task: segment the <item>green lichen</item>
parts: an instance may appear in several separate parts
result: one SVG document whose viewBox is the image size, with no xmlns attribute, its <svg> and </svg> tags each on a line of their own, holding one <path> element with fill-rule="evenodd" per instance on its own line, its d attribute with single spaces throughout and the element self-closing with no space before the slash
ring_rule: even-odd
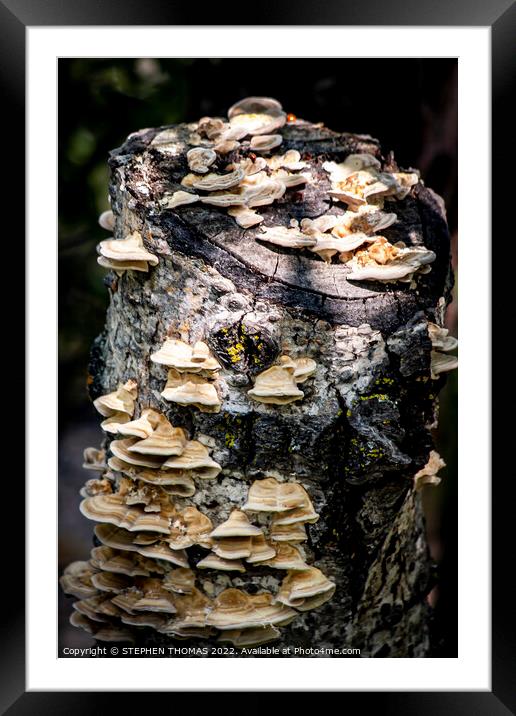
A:
<svg viewBox="0 0 516 716">
<path fill-rule="evenodd" d="M 230 432 L 226 432 L 225 437 L 225 446 L 230 449 L 234 447 L 236 440 L 236 436 Z"/>
<path fill-rule="evenodd" d="M 384 377 L 380 378 L 375 381 L 375 385 L 392 385 L 395 383 L 394 379 L 387 377 Z"/>
<path fill-rule="evenodd" d="M 226 350 L 229 356 L 232 363 L 236 363 L 242 360 L 243 355 L 242 355 L 245 351 L 245 346 L 241 343 L 237 343 L 233 346 L 231 346 Z"/>
</svg>

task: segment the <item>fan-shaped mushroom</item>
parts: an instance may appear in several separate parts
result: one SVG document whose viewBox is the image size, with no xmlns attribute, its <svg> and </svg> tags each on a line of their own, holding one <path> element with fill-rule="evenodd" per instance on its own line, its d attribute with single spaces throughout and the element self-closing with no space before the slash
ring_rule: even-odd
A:
<svg viewBox="0 0 516 716">
<path fill-rule="evenodd" d="M 246 511 L 257 512 L 285 512 L 306 505 L 309 501 L 309 497 L 305 489 L 299 483 L 291 482 L 280 483 L 272 477 L 254 481 L 249 490 L 247 501 L 242 509 Z"/>
<path fill-rule="evenodd" d="M 278 569 L 295 571 L 309 569 L 299 549 L 287 543 L 281 543 L 276 550 L 276 555 L 262 564 Z"/>
<path fill-rule="evenodd" d="M 131 268 L 135 270 L 148 271 L 148 264 L 155 266 L 159 263 L 159 258 L 144 248 L 143 239 L 140 233 L 136 231 L 122 239 L 110 239 L 103 241 L 99 244 L 99 250 L 101 255 L 98 260 L 101 265 L 121 271 Z"/>
<path fill-rule="evenodd" d="M 105 417 L 109 418 L 120 413 L 132 417 L 134 411 L 137 394 L 137 383 L 133 380 L 128 380 L 125 384 L 121 384 L 116 391 L 99 397 L 93 403 L 98 412 Z"/>
<path fill-rule="evenodd" d="M 365 249 L 357 251 L 352 259 L 348 264 L 351 268 L 351 272 L 345 277 L 349 280 L 372 280 L 393 281 L 410 279 L 416 271 L 426 269 L 435 260 L 436 256 L 434 252 L 418 246 L 414 247 L 396 246 L 391 245 L 384 237 L 378 236 L 376 240 Z"/>
<path fill-rule="evenodd" d="M 115 225 L 115 218 L 112 210 L 106 210 L 99 215 L 98 221 L 99 225 L 103 228 L 108 231 L 114 231 Z"/>
<path fill-rule="evenodd" d="M 178 427 L 173 427 L 164 415 L 160 415 L 151 436 L 142 440 L 137 440 L 127 445 L 128 452 L 141 455 L 160 456 L 174 456 L 181 455 L 187 443 L 187 438 L 183 429 Z"/>
<path fill-rule="evenodd" d="M 246 572 L 245 568 L 242 562 L 238 559 L 226 559 L 219 557 L 215 552 L 210 552 L 207 556 L 198 562 L 196 566 L 200 569 L 213 569 L 219 571 L 231 571 Z"/>
<path fill-rule="evenodd" d="M 160 535 L 154 532 L 142 545 L 141 534 L 137 533 L 132 533 L 125 529 L 119 528 L 110 524 L 100 524 L 95 527 L 94 532 L 99 541 L 103 544 L 113 548 L 118 549 L 137 552 L 143 556 L 153 559 L 158 559 L 175 564 L 181 567 L 188 567 L 188 561 L 184 550 L 172 550 L 167 543 L 161 541 Z"/>
<path fill-rule="evenodd" d="M 196 203 L 200 198 L 197 194 L 179 190 L 170 195 L 164 195 L 158 204 L 165 209 L 174 209 L 180 206 Z"/>
<path fill-rule="evenodd" d="M 181 455 L 168 458 L 162 466 L 163 469 L 172 470 L 184 470 L 193 471 L 196 477 L 208 479 L 216 477 L 222 469 L 220 465 L 211 458 L 207 449 L 203 444 L 198 441 L 188 441 Z"/>
<path fill-rule="evenodd" d="M 252 151 L 261 152 L 268 152 L 277 147 L 282 143 L 283 139 L 281 135 L 275 134 L 263 134 L 259 136 L 253 136 L 250 143 L 250 147 Z"/>
<path fill-rule="evenodd" d="M 206 617 L 206 624 L 213 626 L 220 630 L 240 629 L 286 623 L 295 617 L 295 611 L 274 601 L 271 593 L 262 593 L 255 595 L 250 595 L 240 590 L 231 588 L 225 590 L 215 599 L 213 608 Z"/>
<path fill-rule="evenodd" d="M 256 135 L 270 134 L 279 129 L 286 123 L 286 115 L 278 101 L 271 98 L 263 97 L 249 97 L 239 101 L 230 108 L 228 112 L 231 127 L 245 130 L 245 134 Z"/>
<path fill-rule="evenodd" d="M 329 580 L 325 576 L 320 570 L 314 567 L 310 567 L 302 571 L 288 571 L 287 575 L 283 581 L 279 591 L 275 598 L 277 602 L 298 608 L 302 604 L 302 600 L 319 595 L 329 593 L 333 594 L 335 589 L 335 584 Z"/>
<path fill-rule="evenodd" d="M 110 495 L 99 495 L 84 499 L 80 504 L 80 509 L 83 515 L 89 519 L 99 522 L 106 522 L 131 531 L 148 531 L 168 534 L 170 531 L 171 513 L 167 515 L 163 509 L 160 513 L 146 512 L 138 506 L 128 506 L 123 497 L 117 494 Z"/>
<path fill-rule="evenodd" d="M 216 161 L 217 157 L 216 152 L 208 148 L 199 147 L 191 149 L 187 152 L 186 156 L 189 167 L 192 172 L 203 174 L 207 173 L 210 166 Z"/>
<path fill-rule="evenodd" d="M 190 405 L 197 408 L 203 412 L 219 412 L 221 404 L 221 402 L 214 384 L 209 382 L 203 377 L 195 374 L 187 373 L 180 374 L 176 369 L 171 368 L 168 373 L 167 383 L 161 395 L 165 400 L 177 403 L 186 406 Z"/>
<path fill-rule="evenodd" d="M 289 228 L 281 226 L 272 226 L 270 227 L 261 227 L 262 233 L 257 235 L 256 238 L 262 241 L 288 248 L 309 248 L 314 247 L 317 243 L 317 239 L 302 232 L 295 228 Z"/>
<path fill-rule="evenodd" d="M 240 510 L 236 509 L 231 512 L 227 520 L 212 531 L 210 536 L 214 538 L 243 537 L 258 536 L 263 534 L 261 528 L 251 524 L 246 514 Z"/>
<path fill-rule="evenodd" d="M 156 363 L 170 367 L 182 372 L 196 373 L 201 371 L 205 374 L 210 374 L 216 371 L 220 370 L 220 365 L 210 352 L 208 347 L 202 342 L 195 343 L 193 347 L 180 340 L 168 338 L 159 350 L 151 355 L 151 360 Z M 199 357 L 206 352 L 204 346 L 208 349 L 206 357 L 202 361 Z"/>
</svg>

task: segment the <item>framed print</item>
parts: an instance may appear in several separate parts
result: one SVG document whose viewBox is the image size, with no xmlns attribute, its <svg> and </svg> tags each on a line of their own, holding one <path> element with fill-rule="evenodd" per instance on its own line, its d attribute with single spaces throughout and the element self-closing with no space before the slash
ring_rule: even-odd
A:
<svg viewBox="0 0 516 716">
<path fill-rule="evenodd" d="M 508 713 L 515 709 L 512 601 L 505 586 L 513 540 L 503 506 L 512 504 L 499 478 L 491 487 L 490 451 L 501 458 L 510 444 L 506 418 L 490 438 L 490 269 L 498 265 L 488 237 L 506 235 L 512 129 L 509 111 L 515 7 L 419 6 L 409 10 L 396 3 L 363 9 L 299 6 L 299 17 L 279 5 L 268 12 L 268 24 L 222 24 L 208 12 L 203 25 L 191 24 L 191 10 L 110 3 L 100 8 L 4 2 L 1 8 L 7 133 L 21 148 L 26 124 L 27 386 L 26 572 L 18 548 L 8 560 L 19 593 L 26 583 L 25 612 L 20 597 L 4 622 L 3 713 L 18 714 L 46 710 L 87 713 L 111 697 L 93 692 L 341 692 L 348 701 L 367 697 L 396 712 Z M 9 162 L 10 215 L 22 216 L 23 161 L 16 150 Z M 508 393 L 507 371 L 493 354 L 496 395 Z M 493 272 L 493 297 L 511 303 Z M 493 313 L 493 326 L 507 321 L 505 310 Z"/>
</svg>

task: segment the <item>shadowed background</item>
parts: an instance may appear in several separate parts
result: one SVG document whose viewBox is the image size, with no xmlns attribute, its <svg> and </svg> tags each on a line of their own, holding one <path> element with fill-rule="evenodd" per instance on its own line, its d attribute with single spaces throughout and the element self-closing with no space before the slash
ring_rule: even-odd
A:
<svg viewBox="0 0 516 716">
<path fill-rule="evenodd" d="M 286 111 L 314 122 L 321 121 L 333 130 L 370 134 L 380 140 L 384 153 L 392 149 L 401 168 L 418 167 L 425 182 L 445 199 L 452 238 L 453 265 L 456 270 L 457 218 L 457 61 L 452 59 L 91 59 L 59 59 L 59 558 L 60 571 L 70 561 L 86 558 L 92 545 L 92 524 L 78 513 L 79 490 L 88 476 L 81 468 L 83 447 L 98 446 L 102 437 L 99 417 L 89 401 L 86 390 L 88 355 L 91 342 L 102 329 L 109 295 L 102 281 L 106 271 L 96 264 L 96 244 L 108 236 L 97 224 L 97 216 L 108 207 L 107 190 L 109 177 L 107 158 L 110 150 L 120 145 L 128 134 L 139 129 L 199 119 L 202 115 L 223 116 L 235 101 L 249 95 L 269 95 L 279 100 Z M 435 609 L 433 636 L 434 656 L 457 656 L 457 513 L 456 458 L 457 390 L 456 372 L 451 374 L 441 396 L 440 425 L 436 435 L 437 448 L 449 466 L 440 473 L 444 479 L 438 488 L 424 487 L 424 500 L 429 542 L 440 585 L 428 596 Z M 90 645 L 93 641 L 84 633 L 67 625 L 71 602 L 60 593 L 60 646 Z M 447 312 L 447 327 L 457 335 L 456 303 Z"/>
</svg>

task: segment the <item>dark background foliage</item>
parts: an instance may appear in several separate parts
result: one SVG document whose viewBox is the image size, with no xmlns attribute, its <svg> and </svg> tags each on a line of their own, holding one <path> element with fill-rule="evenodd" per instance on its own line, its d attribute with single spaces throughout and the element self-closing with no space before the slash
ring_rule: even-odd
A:
<svg viewBox="0 0 516 716">
<path fill-rule="evenodd" d="M 269 95 L 279 100 L 286 111 L 314 122 L 321 121 L 334 130 L 369 134 L 380 139 L 384 152 L 392 149 L 401 167 L 418 167 L 425 182 L 445 199 L 452 238 L 453 260 L 456 269 L 457 175 L 457 63 L 455 59 L 96 59 L 60 59 L 59 64 L 59 369 L 60 505 L 59 542 L 61 568 L 71 560 L 84 558 L 91 545 L 92 526 L 78 514 L 78 489 L 86 479 L 80 466 L 84 446 L 100 444 L 99 420 L 86 395 L 88 353 L 91 342 L 102 329 L 109 294 L 101 281 L 105 273 L 96 263 L 95 245 L 107 235 L 97 224 L 97 215 L 107 207 L 108 170 L 106 161 L 110 150 L 120 145 L 128 134 L 141 128 L 194 120 L 204 115 L 224 116 L 229 106 L 245 95 Z M 456 656 L 457 583 L 456 544 L 456 376 L 452 374 L 441 396 L 441 422 L 435 442 L 448 465 L 439 488 L 423 488 L 430 547 L 437 566 L 439 585 L 428 597 L 435 608 L 434 656 Z M 89 637 L 66 627 L 70 604 L 61 596 L 61 644 L 71 646 L 89 641 Z M 457 324 L 454 304 L 448 310 L 447 325 L 456 336 Z"/>
</svg>

